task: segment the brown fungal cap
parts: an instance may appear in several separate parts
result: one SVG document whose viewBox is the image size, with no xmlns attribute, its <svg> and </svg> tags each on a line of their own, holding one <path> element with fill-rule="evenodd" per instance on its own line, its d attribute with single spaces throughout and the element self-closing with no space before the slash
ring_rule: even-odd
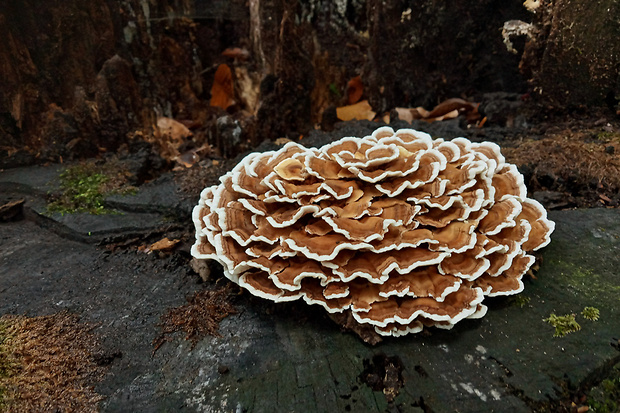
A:
<svg viewBox="0 0 620 413">
<path fill-rule="evenodd" d="M 219 185 L 205 189 L 192 214 L 197 236 L 191 255 L 201 259 L 214 259 L 222 264 L 226 276 L 258 296 L 278 302 L 302 299 L 308 303 L 321 305 L 330 313 L 349 313 L 358 323 L 372 326 L 378 334 L 399 336 L 420 331 L 425 326 L 449 328 L 462 319 L 482 317 L 485 313 L 484 297 L 515 294 L 523 290 L 522 277 L 535 260 L 528 253 L 548 245 L 554 226 L 539 203 L 527 198 L 523 178 L 514 165 L 508 164 L 495 143 L 472 143 L 461 137 L 448 142 L 411 129 L 396 131 L 384 126 L 365 138 L 345 138 L 319 149 L 307 149 L 291 141 L 278 151 L 250 154 L 230 172 L 222 177 Z"/>
</svg>

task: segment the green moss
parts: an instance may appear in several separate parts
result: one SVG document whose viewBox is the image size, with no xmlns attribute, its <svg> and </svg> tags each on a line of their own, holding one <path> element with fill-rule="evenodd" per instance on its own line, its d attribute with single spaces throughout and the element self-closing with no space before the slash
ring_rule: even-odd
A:
<svg viewBox="0 0 620 413">
<path fill-rule="evenodd" d="M 587 403 L 591 412 L 600 413 L 616 413 L 620 411 L 620 370 L 619 365 L 616 365 L 608 378 L 604 380 L 597 386 L 591 389 L 587 399 Z"/>
<path fill-rule="evenodd" d="M 577 322 L 575 318 L 575 314 L 569 314 L 562 316 L 558 316 L 553 313 L 549 317 L 542 320 L 552 325 L 555 329 L 554 337 L 563 337 L 570 333 L 578 331 L 582 328 Z"/>
<path fill-rule="evenodd" d="M 516 295 L 518 296 L 511 297 L 510 302 L 511 304 L 520 308 L 524 308 L 531 300 L 531 298 L 526 296 L 520 295 Z"/>
<path fill-rule="evenodd" d="M 620 140 L 620 133 L 614 132 L 602 131 L 597 134 L 597 139 L 598 139 L 604 142 L 610 142 L 616 140 Z"/>
<path fill-rule="evenodd" d="M 620 285 L 613 284 L 606 281 L 604 277 L 590 269 L 574 263 L 561 260 L 556 258 L 549 261 L 547 264 L 559 273 L 563 285 L 567 285 L 581 296 L 590 299 L 600 299 L 603 297 L 608 297 L 617 300 L 617 297 L 620 297 Z M 575 257 L 578 262 L 581 257 Z"/>
<path fill-rule="evenodd" d="M 135 188 L 126 185 L 126 178 L 123 174 L 122 169 L 117 169 L 118 165 L 98 165 L 91 162 L 75 165 L 67 168 L 59 175 L 61 194 L 54 196 L 48 206 L 48 212 L 71 213 L 80 213 L 100 214 L 113 213 L 116 212 L 104 206 L 104 197 L 113 193 L 128 194 L 134 192 Z"/>
<path fill-rule="evenodd" d="M 336 84 L 332 83 L 327 87 L 329 87 L 329 91 L 333 94 L 338 97 L 341 97 L 341 94 Z"/>
<path fill-rule="evenodd" d="M 584 318 L 592 321 L 596 321 L 598 320 L 600 316 L 600 310 L 594 307 L 586 307 L 582 310 L 581 314 Z"/>
</svg>

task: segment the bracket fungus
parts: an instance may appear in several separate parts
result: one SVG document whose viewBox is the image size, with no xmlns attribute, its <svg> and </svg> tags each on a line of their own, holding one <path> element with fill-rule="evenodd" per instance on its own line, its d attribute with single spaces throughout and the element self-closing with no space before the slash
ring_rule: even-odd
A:
<svg viewBox="0 0 620 413">
<path fill-rule="evenodd" d="M 309 304 L 319 304 L 331 313 L 349 312 L 358 323 L 371 326 L 381 335 L 400 336 L 421 331 L 425 325 L 449 329 L 462 319 L 482 317 L 486 312 L 484 297 L 516 294 L 523 290 L 522 278 L 535 260 L 529 253 L 548 245 L 554 227 L 541 204 L 527 197 L 523 177 L 514 165 L 507 163 L 494 142 L 473 143 L 463 137 L 445 141 L 411 129 L 394 130 L 384 126 L 365 138 L 346 137 L 319 149 L 309 148 L 290 142 L 277 151 L 249 154 L 230 172 L 220 178 L 221 184 L 204 189 L 192 214 L 197 236 L 191 253 L 195 258 L 217 260 L 223 267 L 225 276 L 257 296 L 278 302 L 302 299 Z"/>
</svg>

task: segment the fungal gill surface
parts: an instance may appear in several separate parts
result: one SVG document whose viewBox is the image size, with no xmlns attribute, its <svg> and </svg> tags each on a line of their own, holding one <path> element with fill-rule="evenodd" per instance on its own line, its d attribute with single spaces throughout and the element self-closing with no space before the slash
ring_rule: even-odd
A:
<svg viewBox="0 0 620 413">
<path fill-rule="evenodd" d="M 425 325 L 449 329 L 462 319 L 482 317 L 486 312 L 484 297 L 516 294 L 523 290 L 522 278 L 535 260 L 529 253 L 548 245 L 554 225 L 539 202 L 528 198 L 523 178 L 514 165 L 507 163 L 495 143 L 473 143 L 463 137 L 445 141 L 411 129 L 394 130 L 384 126 L 365 138 L 346 137 L 319 149 L 309 148 L 290 142 L 277 151 L 250 154 L 230 172 L 221 177 L 219 185 L 206 188 L 192 214 L 197 236 L 191 252 L 195 258 L 216 260 L 222 265 L 226 276 L 257 296 L 278 302 L 302 299 L 309 304 L 318 304 L 330 313 L 349 312 L 358 323 L 371 325 L 381 335 L 400 336 L 421 331 Z"/>
</svg>

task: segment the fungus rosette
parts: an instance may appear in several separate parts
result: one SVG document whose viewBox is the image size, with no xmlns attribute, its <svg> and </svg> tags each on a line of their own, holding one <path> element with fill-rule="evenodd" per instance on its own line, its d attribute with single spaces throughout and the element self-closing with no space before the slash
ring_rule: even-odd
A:
<svg viewBox="0 0 620 413">
<path fill-rule="evenodd" d="M 538 202 L 527 198 L 523 177 L 514 165 L 507 163 L 495 143 L 473 143 L 463 137 L 448 141 L 434 140 L 427 134 L 407 129 L 396 131 L 385 127 L 364 138 L 344 138 L 319 149 L 307 148 L 292 142 L 277 151 L 250 154 L 230 172 L 221 177 L 221 184 L 206 188 L 193 212 L 197 240 L 192 249 L 193 256 L 200 259 L 213 259 L 222 264 L 226 276 L 255 295 L 278 302 L 302 299 L 310 304 L 319 304 L 331 313 L 349 311 L 358 323 L 372 325 L 379 334 L 398 336 L 421 331 L 425 325 L 448 329 L 462 319 L 483 317 L 487 309 L 482 303 L 485 296 L 511 295 L 523 291 L 522 277 L 535 260 L 529 253 L 548 244 L 555 224 L 547 219 L 545 210 Z"/>
</svg>

